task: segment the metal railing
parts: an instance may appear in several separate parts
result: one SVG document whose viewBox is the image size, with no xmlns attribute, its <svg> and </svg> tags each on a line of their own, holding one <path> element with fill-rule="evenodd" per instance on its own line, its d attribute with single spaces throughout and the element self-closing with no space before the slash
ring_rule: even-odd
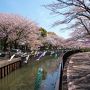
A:
<svg viewBox="0 0 90 90">
<path fill-rule="evenodd" d="M 60 64 L 60 70 L 59 68 L 60 72 L 59 70 L 60 74 L 59 85 L 58 90 L 64 90 L 62 89 L 63 83 L 62 84 L 63 80 L 63 73 L 65 65 L 69 56 L 71 56 L 71 55 L 79 52 L 83 52 L 81 50 L 77 49 L 78 50 L 73 50 L 67 51 L 67 52 L 63 54 L 62 58 L 62 62 Z"/>
</svg>

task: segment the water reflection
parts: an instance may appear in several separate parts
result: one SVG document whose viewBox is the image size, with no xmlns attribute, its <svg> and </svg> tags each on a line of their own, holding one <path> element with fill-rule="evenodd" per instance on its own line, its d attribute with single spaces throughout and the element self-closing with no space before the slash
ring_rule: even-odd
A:
<svg viewBox="0 0 90 90">
<path fill-rule="evenodd" d="M 16 71 L 14 71 L 13 74 L 10 74 L 10 79 L 7 75 L 5 78 L 1 79 L 0 80 L 0 90 L 11 90 L 9 83 L 12 81 L 13 81 L 12 84 L 14 81 L 16 77 Z"/>
<path fill-rule="evenodd" d="M 41 88 L 40 90 L 55 90 L 56 83 L 59 77 L 58 68 L 53 72 L 51 73 L 47 73 L 46 78 L 46 79 L 42 81 Z"/>
<path fill-rule="evenodd" d="M 43 68 L 43 72 L 42 79 L 41 88 L 44 88 L 40 90 L 54 90 L 55 85 L 57 77 L 58 77 L 58 69 L 57 67 L 60 61 L 56 59 L 53 59 L 53 57 L 49 56 L 46 57 L 42 58 L 42 60 L 38 61 L 34 61 L 29 63 L 21 68 L 9 74 L 9 75 L 2 79 L 0 79 L 0 90 L 34 90 L 35 84 L 35 80 L 37 73 L 39 67 L 42 67 Z"/>
</svg>

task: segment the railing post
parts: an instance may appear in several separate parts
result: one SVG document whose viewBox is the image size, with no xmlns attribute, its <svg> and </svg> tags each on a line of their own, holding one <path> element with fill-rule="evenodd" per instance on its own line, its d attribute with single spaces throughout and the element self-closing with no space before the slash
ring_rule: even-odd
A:
<svg viewBox="0 0 90 90">
<path fill-rule="evenodd" d="M 62 60 L 60 72 L 60 77 L 59 86 L 59 90 L 62 90 L 62 82 L 63 70 L 63 62 Z"/>
</svg>

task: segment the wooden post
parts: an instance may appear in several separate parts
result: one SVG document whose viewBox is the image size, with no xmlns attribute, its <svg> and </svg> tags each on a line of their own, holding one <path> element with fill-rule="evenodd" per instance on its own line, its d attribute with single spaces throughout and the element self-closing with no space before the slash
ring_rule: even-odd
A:
<svg viewBox="0 0 90 90">
<path fill-rule="evenodd" d="M 4 69 L 4 76 L 8 75 L 7 74 L 7 66 L 5 66 Z"/>
<path fill-rule="evenodd" d="M 4 67 L 2 67 L 2 79 L 4 76 Z"/>
<path fill-rule="evenodd" d="M 0 68 L 0 78 L 2 78 L 2 68 Z"/>
<path fill-rule="evenodd" d="M 2 67 L 0 67 L 0 78 L 3 78 L 4 77 L 13 71 L 21 67 L 21 61 L 17 61 L 17 62 L 12 63 Z"/>
</svg>

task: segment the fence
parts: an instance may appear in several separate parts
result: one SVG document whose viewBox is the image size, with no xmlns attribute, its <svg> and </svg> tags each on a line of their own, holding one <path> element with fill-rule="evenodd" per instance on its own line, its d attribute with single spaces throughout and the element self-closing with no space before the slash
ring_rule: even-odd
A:
<svg viewBox="0 0 90 90">
<path fill-rule="evenodd" d="M 0 65 L 0 79 L 6 76 L 13 71 L 21 67 L 21 60 L 17 59 L 14 61 L 9 62 L 9 61 L 5 63 Z"/>
<path fill-rule="evenodd" d="M 64 90 L 62 89 L 63 83 L 62 84 L 63 79 L 63 72 L 65 65 L 66 62 L 69 56 L 71 56 L 71 55 L 82 51 L 80 50 L 70 50 L 72 51 L 68 51 L 63 55 L 62 60 L 62 62 L 60 64 L 60 73 L 59 86 L 58 90 Z"/>
</svg>

